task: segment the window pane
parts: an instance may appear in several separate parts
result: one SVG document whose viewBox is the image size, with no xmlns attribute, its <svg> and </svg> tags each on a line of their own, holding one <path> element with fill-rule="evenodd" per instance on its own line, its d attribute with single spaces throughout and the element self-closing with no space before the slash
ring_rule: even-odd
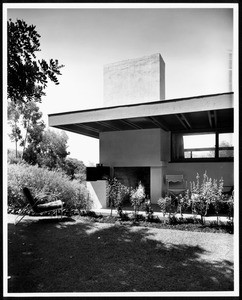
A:
<svg viewBox="0 0 242 300">
<path fill-rule="evenodd" d="M 234 157 L 234 151 L 232 150 L 219 150 L 219 157 Z"/>
<path fill-rule="evenodd" d="M 233 133 L 222 133 L 224 134 L 219 134 L 219 147 L 228 146 L 234 146 L 233 139 Z"/>
<path fill-rule="evenodd" d="M 211 158 L 215 157 L 215 134 L 199 134 L 197 135 L 184 135 L 184 144 L 185 158 Z"/>
<path fill-rule="evenodd" d="M 219 134 L 219 157 L 232 157 L 234 156 L 233 145 L 234 147 L 233 138 L 233 133 L 222 133 L 224 134 Z"/>
<path fill-rule="evenodd" d="M 215 151 L 213 150 L 209 150 L 211 151 L 193 151 L 192 154 L 192 158 L 211 158 L 215 157 Z"/>
<path fill-rule="evenodd" d="M 200 134 L 196 135 L 184 135 L 184 146 L 186 149 L 189 148 L 206 148 L 215 147 L 215 134 Z"/>
</svg>

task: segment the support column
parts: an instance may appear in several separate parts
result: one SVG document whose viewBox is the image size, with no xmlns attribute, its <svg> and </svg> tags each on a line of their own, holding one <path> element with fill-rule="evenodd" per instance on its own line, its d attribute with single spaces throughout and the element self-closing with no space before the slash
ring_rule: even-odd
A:
<svg viewBox="0 0 242 300">
<path fill-rule="evenodd" d="M 151 167 L 150 170 L 150 195 L 151 199 L 150 199 L 152 204 L 156 204 L 158 199 L 161 197 L 162 193 L 162 167 Z"/>
<path fill-rule="evenodd" d="M 162 166 L 156 167 L 151 167 L 150 170 L 150 187 L 151 203 L 153 204 L 157 204 L 158 199 L 164 195 L 165 191 L 165 183 L 164 179 L 166 172 L 166 170 L 167 166 L 165 162 Z"/>
</svg>

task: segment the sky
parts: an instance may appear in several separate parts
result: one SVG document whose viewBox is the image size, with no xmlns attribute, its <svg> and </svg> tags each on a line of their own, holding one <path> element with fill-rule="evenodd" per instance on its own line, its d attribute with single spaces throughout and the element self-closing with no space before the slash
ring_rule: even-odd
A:
<svg viewBox="0 0 242 300">
<path fill-rule="evenodd" d="M 136 58 L 156 53 L 160 53 L 166 63 L 166 99 L 230 92 L 229 79 L 229 52 L 233 50 L 233 10 L 229 8 L 173 8 L 163 8 L 161 4 L 158 8 L 153 8 L 147 8 L 100 8 L 51 8 L 12 8 L 7 10 L 7 19 L 22 19 L 28 24 L 33 24 L 40 35 L 41 51 L 38 56 L 44 59 L 58 59 L 60 63 L 65 65 L 59 78 L 61 84 L 57 86 L 50 82 L 40 106 L 44 121 L 48 125 L 48 114 L 99 107 L 103 107 L 103 65 L 111 63 Z M 68 144 L 71 157 L 80 159 L 87 165 L 99 163 L 99 140 L 67 132 L 69 139 Z"/>
</svg>

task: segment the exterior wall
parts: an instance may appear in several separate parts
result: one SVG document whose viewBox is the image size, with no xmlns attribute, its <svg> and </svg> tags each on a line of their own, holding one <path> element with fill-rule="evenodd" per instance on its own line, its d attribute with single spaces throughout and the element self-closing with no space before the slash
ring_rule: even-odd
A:
<svg viewBox="0 0 242 300">
<path fill-rule="evenodd" d="M 151 167 L 150 172 L 150 192 L 151 202 L 155 203 L 159 198 L 164 185 L 162 179 L 163 178 L 169 156 L 170 141 L 169 134 L 161 129 L 147 129 L 145 130 L 138 130 L 114 132 L 104 132 L 100 134 L 100 163 L 105 166 L 116 167 Z"/>
<path fill-rule="evenodd" d="M 111 64 L 104 66 L 104 106 L 110 106 L 128 104 L 157 101 L 165 99 L 165 64 L 160 54 L 158 53 L 150 56 L 146 56 L 138 59 L 131 59 Z"/>
<path fill-rule="evenodd" d="M 167 165 L 166 174 L 173 175 L 179 174 L 183 174 L 186 181 L 189 187 L 191 181 L 196 181 L 196 176 L 198 172 L 201 178 L 200 183 L 203 175 L 207 170 L 207 175 L 212 178 L 218 180 L 223 177 L 225 189 L 227 187 L 234 186 L 234 173 L 233 162 L 185 162 L 183 163 L 170 163 Z M 165 181 L 164 176 L 163 180 Z"/>
<path fill-rule="evenodd" d="M 100 163 L 106 166 L 112 166 L 110 167 L 119 166 L 161 166 L 163 165 L 163 161 L 167 160 L 167 146 L 169 143 L 169 134 L 164 131 L 160 129 L 147 129 L 145 130 L 115 131 L 116 132 L 104 132 L 100 134 Z"/>
<path fill-rule="evenodd" d="M 195 162 L 169 163 L 170 157 L 170 133 L 164 131 L 160 129 L 148 129 L 144 130 L 139 130 L 112 132 L 104 132 L 100 134 L 100 161 L 104 166 L 117 167 L 150 167 L 150 195 L 152 203 L 156 203 L 159 198 L 166 192 L 166 188 L 165 175 L 168 174 L 170 175 L 183 174 L 189 188 L 190 181 L 196 181 L 196 174 L 198 173 L 202 177 L 206 170 L 209 177 L 219 180 L 222 176 L 224 180 L 224 186 L 229 188 L 230 186 L 234 185 L 234 179 L 233 162 Z"/>
<path fill-rule="evenodd" d="M 93 202 L 93 209 L 105 208 L 107 207 L 106 198 L 107 185 L 107 181 L 103 180 L 97 180 L 99 181 L 95 181 L 87 182 L 87 187 L 89 194 L 90 197 Z"/>
</svg>

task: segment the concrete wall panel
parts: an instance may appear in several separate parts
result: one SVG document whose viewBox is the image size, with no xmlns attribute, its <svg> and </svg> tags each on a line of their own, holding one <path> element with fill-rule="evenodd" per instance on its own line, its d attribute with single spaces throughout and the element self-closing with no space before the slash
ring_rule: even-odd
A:
<svg viewBox="0 0 242 300">
<path fill-rule="evenodd" d="M 144 130 L 119 131 L 115 132 L 104 132 L 100 134 L 100 163 L 107 166 L 162 166 L 162 161 L 167 159 L 167 152 L 163 148 L 161 151 L 161 147 L 167 148 L 168 143 L 169 145 L 169 134 L 164 131 L 160 129 L 148 129 Z M 162 136 L 162 142 L 160 141 Z"/>
<path fill-rule="evenodd" d="M 218 181 L 222 176 L 224 181 L 224 186 L 233 186 L 234 184 L 234 175 L 233 162 L 196 162 L 191 163 L 187 162 L 185 163 L 172 163 L 168 164 L 166 171 L 166 173 L 170 175 L 183 174 L 185 178 L 186 181 L 187 179 L 188 186 L 189 188 L 191 180 L 192 181 L 196 181 L 196 176 L 198 172 L 200 176 L 200 182 L 202 181 L 203 175 L 207 170 L 207 175 L 213 179 L 217 179 Z M 163 180 L 164 182 L 164 178 L 163 176 Z"/>
<path fill-rule="evenodd" d="M 165 64 L 159 53 L 147 56 L 137 59 L 131 59 L 111 64 L 104 66 L 104 105 L 109 106 L 138 103 L 156 101 L 165 99 Z"/>
<path fill-rule="evenodd" d="M 100 181 L 95 181 L 87 182 L 87 187 L 90 197 L 93 202 L 93 209 L 106 208 L 107 206 L 107 199 L 106 195 L 107 187 L 107 181 L 103 180 L 98 180 Z"/>
</svg>

